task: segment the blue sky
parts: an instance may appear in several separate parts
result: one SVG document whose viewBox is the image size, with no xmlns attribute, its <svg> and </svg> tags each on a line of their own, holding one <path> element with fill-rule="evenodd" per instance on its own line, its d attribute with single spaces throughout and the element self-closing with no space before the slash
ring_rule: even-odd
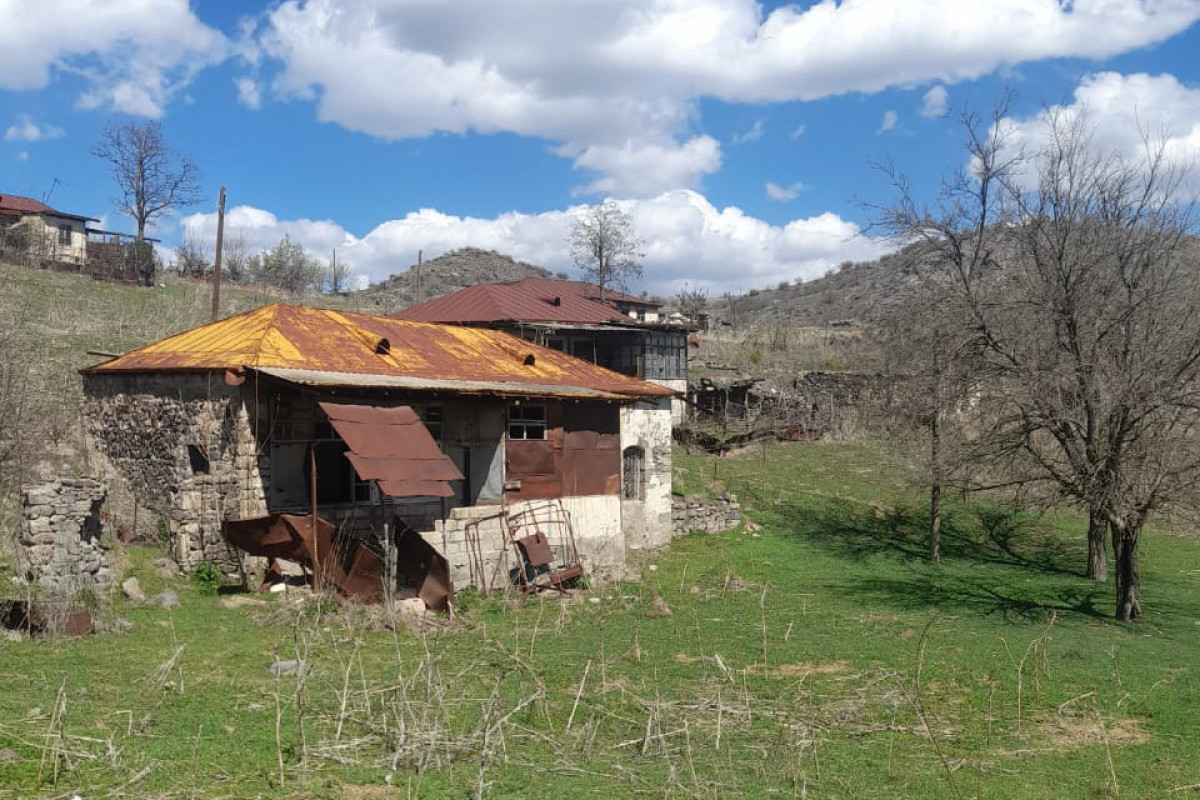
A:
<svg viewBox="0 0 1200 800">
<path fill-rule="evenodd" d="M 110 229 L 133 229 L 114 209 L 115 187 L 90 148 L 107 121 L 158 119 L 171 145 L 189 155 L 203 174 L 204 202 L 158 220 L 165 256 L 183 235 L 212 242 L 218 186 L 229 189 L 228 230 L 254 248 L 268 247 L 287 234 L 325 258 L 334 247 L 362 280 L 376 280 L 459 245 L 488 247 L 558 270 L 572 271 L 565 241 L 573 215 L 584 205 L 613 197 L 628 209 L 645 244 L 643 289 L 667 294 L 687 283 L 715 294 L 819 276 L 843 261 L 871 258 L 890 248 L 871 234 L 868 204 L 889 198 L 888 184 L 871 164 L 888 158 L 911 177 L 918 192 L 931 198 L 939 177 L 963 162 L 957 111 L 965 105 L 985 112 L 1008 86 L 1020 93 L 1010 122 L 1023 140 L 1036 145 L 1039 112 L 1050 104 L 1092 115 L 1098 145 L 1136 156 L 1140 127 L 1165 140 L 1172 156 L 1194 161 L 1200 150 L 1200 0 L 848 0 L 793 5 L 726 0 L 301 0 L 263 5 L 205 0 L 0 0 L 0 192 L 44 198 L 63 211 L 101 217 Z"/>
</svg>

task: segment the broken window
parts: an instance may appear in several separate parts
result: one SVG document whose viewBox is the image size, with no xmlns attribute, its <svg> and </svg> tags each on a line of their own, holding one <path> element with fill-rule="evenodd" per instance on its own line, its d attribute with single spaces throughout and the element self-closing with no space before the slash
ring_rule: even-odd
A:
<svg viewBox="0 0 1200 800">
<path fill-rule="evenodd" d="M 622 466 L 622 498 L 629 500 L 645 500 L 644 450 L 636 446 L 630 446 L 623 451 Z"/>
<path fill-rule="evenodd" d="M 440 444 L 442 439 L 442 420 L 443 422 L 442 409 L 440 406 L 426 406 L 419 409 L 419 415 L 426 428 L 432 437 Z"/>
<path fill-rule="evenodd" d="M 546 407 L 542 405 L 534 405 L 517 403 L 510 406 L 509 415 L 508 438 L 522 440 L 530 439 L 541 440 L 546 439 Z"/>
</svg>

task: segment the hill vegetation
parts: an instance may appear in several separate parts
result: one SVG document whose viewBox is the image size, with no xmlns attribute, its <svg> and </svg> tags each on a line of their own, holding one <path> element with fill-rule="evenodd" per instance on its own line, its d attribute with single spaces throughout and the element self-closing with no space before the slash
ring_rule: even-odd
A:
<svg viewBox="0 0 1200 800">
<path fill-rule="evenodd" d="M 420 267 L 413 265 L 403 272 L 391 275 L 383 281 L 353 294 L 356 301 L 365 307 L 376 309 L 378 313 L 386 314 L 478 284 L 514 281 L 532 277 L 551 277 L 550 271 L 497 252 L 473 247 L 466 247 L 453 250 L 424 262 Z"/>
</svg>

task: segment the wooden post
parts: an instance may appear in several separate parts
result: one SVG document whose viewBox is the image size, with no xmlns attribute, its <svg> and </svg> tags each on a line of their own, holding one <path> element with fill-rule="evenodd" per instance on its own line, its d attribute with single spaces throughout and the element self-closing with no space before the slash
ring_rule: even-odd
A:
<svg viewBox="0 0 1200 800">
<path fill-rule="evenodd" d="M 317 473 L 315 453 L 315 443 L 310 449 L 311 491 L 311 527 L 313 562 L 313 582 L 312 587 L 315 594 L 319 589 L 319 560 L 320 556 L 319 547 L 317 501 Z"/>
<path fill-rule="evenodd" d="M 225 186 L 220 187 L 215 259 L 212 280 L 212 297 L 211 318 L 215 322 L 219 317 L 223 240 L 223 226 L 226 196 Z"/>
<path fill-rule="evenodd" d="M 421 273 L 423 250 L 418 250 L 418 261 L 416 267 L 416 284 L 415 299 L 414 306 L 421 303 L 422 290 L 421 283 Z"/>
</svg>

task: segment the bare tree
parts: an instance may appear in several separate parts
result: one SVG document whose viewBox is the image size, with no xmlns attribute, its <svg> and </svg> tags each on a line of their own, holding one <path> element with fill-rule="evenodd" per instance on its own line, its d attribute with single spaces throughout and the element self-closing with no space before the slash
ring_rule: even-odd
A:
<svg viewBox="0 0 1200 800">
<path fill-rule="evenodd" d="M 698 324 L 704 311 L 707 307 L 707 291 L 698 288 L 692 289 L 686 282 L 684 286 L 678 293 L 676 299 L 680 311 L 691 323 Z"/>
<path fill-rule="evenodd" d="M 935 563 L 940 561 L 940 540 L 943 492 L 952 485 L 965 485 L 969 479 L 967 468 L 971 461 L 964 447 L 964 430 L 968 421 L 963 412 L 973 391 L 971 368 L 976 342 L 971 330 L 962 326 L 952 315 L 953 303 L 942 302 L 946 287 L 937 283 L 935 274 L 920 284 L 911 296 L 892 306 L 880 322 L 880 342 L 883 359 L 883 374 L 888 384 L 888 428 L 902 436 L 915 431 L 924 439 L 924 456 L 918 459 L 917 470 L 929 489 L 929 560 Z M 909 256 L 919 259 L 923 254 L 915 247 Z"/>
<path fill-rule="evenodd" d="M 569 236 L 569 247 L 574 263 L 582 272 L 585 280 L 596 284 L 600 290 L 600 300 L 604 299 L 606 291 L 611 287 L 625 288 L 628 280 L 642 276 L 642 267 L 640 263 L 642 242 L 636 237 L 631 216 L 612 200 L 586 208 L 576 219 Z"/>
<path fill-rule="evenodd" d="M 242 284 L 247 283 L 258 268 L 259 256 L 250 253 L 244 232 L 239 230 L 226 237 L 223 243 L 223 257 L 222 262 L 223 270 L 231 282 Z"/>
<path fill-rule="evenodd" d="M 208 250 L 201 236 L 189 228 L 175 249 L 175 266 L 180 275 L 186 277 L 201 278 L 211 273 L 213 266 Z"/>
<path fill-rule="evenodd" d="M 339 294 L 345 291 L 350 272 L 350 266 L 343 260 L 339 260 L 335 249 L 334 250 L 327 268 L 325 281 L 327 290 L 330 294 Z"/>
<path fill-rule="evenodd" d="M 128 122 L 120 124 L 112 123 L 105 126 L 96 145 L 91 150 L 92 154 L 108 162 L 121 194 L 117 207 L 136 221 L 137 242 L 143 242 L 147 225 L 164 212 L 188 206 L 198 201 L 200 189 L 198 170 L 187 157 L 169 148 L 164 139 L 160 125 L 156 122 L 137 123 Z M 138 266 L 143 285 L 154 285 L 153 260 Z"/>
<path fill-rule="evenodd" d="M 1178 200 L 1184 173 L 1167 162 L 1163 148 L 1147 140 L 1144 158 L 1134 163 L 1094 148 L 1086 118 L 1048 113 L 1043 148 L 1032 154 L 1017 152 L 1005 138 L 1004 104 L 986 127 L 970 113 L 964 119 L 971 166 L 945 184 L 937 210 L 919 208 L 899 178 L 900 201 L 884 215 L 890 229 L 924 241 L 932 255 L 927 264 L 949 288 L 943 301 L 977 345 L 971 368 L 979 386 L 980 430 L 974 453 L 992 467 L 996 482 L 1016 487 L 1028 498 L 1073 502 L 1090 515 L 1088 574 L 1104 577 L 1103 532 L 1107 527 L 1113 546 L 1117 619 L 1141 618 L 1139 548 L 1142 528 L 1150 513 L 1188 499 L 1200 467 L 1196 437 L 1200 423 L 1200 281 L 1191 206 Z"/>
</svg>

